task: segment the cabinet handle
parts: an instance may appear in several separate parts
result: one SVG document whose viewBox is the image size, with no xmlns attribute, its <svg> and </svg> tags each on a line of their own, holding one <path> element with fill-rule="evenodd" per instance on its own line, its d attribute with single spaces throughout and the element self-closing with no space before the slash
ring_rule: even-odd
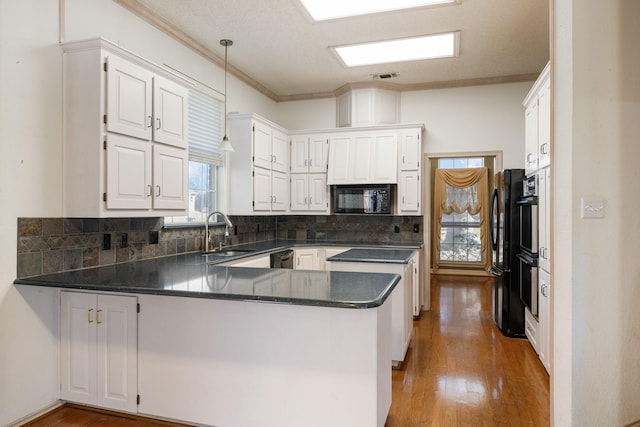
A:
<svg viewBox="0 0 640 427">
<path fill-rule="evenodd" d="M 88 311 L 88 323 L 93 323 L 92 314 L 93 309 L 91 308 L 89 308 Z"/>
<path fill-rule="evenodd" d="M 151 197 L 152 195 L 152 185 L 148 184 L 150 185 L 147 185 L 148 189 L 148 193 L 147 197 Z"/>
<path fill-rule="evenodd" d="M 304 200 L 304 204 L 307 205 L 308 203 L 308 197 L 305 197 Z"/>
<path fill-rule="evenodd" d="M 547 285 L 543 285 L 541 288 L 541 292 L 544 297 L 548 297 L 548 287 Z"/>
<path fill-rule="evenodd" d="M 96 322 L 97 324 L 101 324 L 102 322 L 100 316 L 100 315 L 102 311 L 102 309 L 98 309 L 96 313 Z"/>
<path fill-rule="evenodd" d="M 159 185 L 156 185 L 156 197 L 159 197 L 161 194 L 161 189 Z"/>
<path fill-rule="evenodd" d="M 156 120 L 156 128 L 158 131 L 161 127 L 161 120 L 162 119 L 158 118 Z"/>
<path fill-rule="evenodd" d="M 273 158 L 272 162 L 275 163 L 277 162 L 277 156 L 275 155 L 272 156 Z"/>
<path fill-rule="evenodd" d="M 526 159 L 527 164 L 531 163 L 532 161 L 533 153 L 528 153 Z"/>
<path fill-rule="evenodd" d="M 309 197 L 309 205 L 313 204 L 312 203 L 312 197 Z"/>
<path fill-rule="evenodd" d="M 308 165 L 309 160 L 307 159 L 305 159 L 304 164 L 304 166 L 308 166 L 309 164 Z"/>
<path fill-rule="evenodd" d="M 312 166 L 312 159 L 308 159 L 310 160 L 307 162 L 309 162 L 308 165 L 311 166 Z"/>
<path fill-rule="evenodd" d="M 548 154 L 548 150 L 547 148 L 549 144 L 547 143 L 543 143 L 540 147 L 540 153 L 544 155 Z"/>
<path fill-rule="evenodd" d="M 151 128 L 152 126 L 152 116 L 150 115 L 146 118 L 148 119 L 147 128 Z"/>
</svg>

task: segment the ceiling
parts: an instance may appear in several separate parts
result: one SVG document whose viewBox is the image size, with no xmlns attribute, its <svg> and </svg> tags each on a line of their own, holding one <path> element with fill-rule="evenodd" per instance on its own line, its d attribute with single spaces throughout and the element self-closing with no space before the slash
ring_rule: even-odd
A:
<svg viewBox="0 0 640 427">
<path fill-rule="evenodd" d="M 219 64 L 223 64 L 224 47 L 219 44 L 219 39 L 228 38 L 235 42 L 228 50 L 229 71 L 275 101 L 331 97 L 349 88 L 382 86 L 403 90 L 412 90 L 532 80 L 541 72 L 549 58 L 549 0 L 460 0 L 459 4 L 414 9 L 320 22 L 313 22 L 298 0 L 114 0 L 142 18 Z M 329 47 L 339 45 L 446 32 L 460 30 L 460 53 L 458 57 L 380 65 L 346 68 Z M 398 77 L 381 80 L 373 79 L 372 74 L 398 72 Z"/>
</svg>

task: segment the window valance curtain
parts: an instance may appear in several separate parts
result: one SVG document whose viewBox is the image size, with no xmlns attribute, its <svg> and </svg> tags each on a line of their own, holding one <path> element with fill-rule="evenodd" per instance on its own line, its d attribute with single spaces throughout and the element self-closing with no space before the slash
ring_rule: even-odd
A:
<svg viewBox="0 0 640 427">
<path fill-rule="evenodd" d="M 488 228 L 489 218 L 488 168 L 463 168 L 459 169 L 435 169 L 434 205 L 433 262 L 434 270 L 439 268 L 442 220 L 442 215 L 447 214 L 468 212 L 472 215 L 480 213 L 480 237 L 482 246 L 483 260 L 486 269 L 490 264 L 491 255 Z"/>
</svg>

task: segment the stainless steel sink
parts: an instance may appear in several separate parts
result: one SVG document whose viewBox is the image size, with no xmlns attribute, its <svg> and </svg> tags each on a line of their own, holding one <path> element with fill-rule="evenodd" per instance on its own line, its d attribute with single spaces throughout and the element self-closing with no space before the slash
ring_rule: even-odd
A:
<svg viewBox="0 0 640 427">
<path fill-rule="evenodd" d="M 226 257 L 242 255 L 248 253 L 253 252 L 253 250 L 245 249 L 224 249 L 220 250 L 214 250 L 202 253 L 201 255 L 206 257 L 217 256 Z"/>
</svg>

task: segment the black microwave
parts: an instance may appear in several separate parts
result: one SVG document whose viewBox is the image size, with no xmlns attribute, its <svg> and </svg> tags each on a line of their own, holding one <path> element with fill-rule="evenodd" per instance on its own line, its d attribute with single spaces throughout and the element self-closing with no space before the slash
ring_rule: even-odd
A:
<svg viewBox="0 0 640 427">
<path fill-rule="evenodd" d="M 391 214 L 392 187 L 389 183 L 388 185 L 340 185 L 332 187 L 334 213 L 341 214 Z"/>
</svg>

